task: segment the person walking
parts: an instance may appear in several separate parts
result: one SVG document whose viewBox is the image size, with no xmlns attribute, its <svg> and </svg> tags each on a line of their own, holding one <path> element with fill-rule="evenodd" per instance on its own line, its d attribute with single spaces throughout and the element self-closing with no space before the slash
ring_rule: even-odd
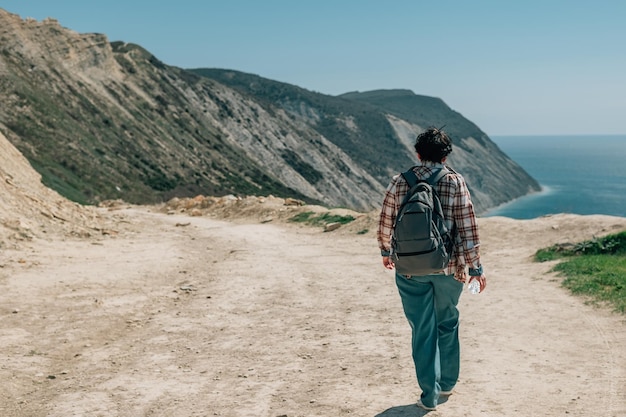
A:
<svg viewBox="0 0 626 417">
<path fill-rule="evenodd" d="M 478 229 L 471 197 L 464 178 L 449 167 L 444 165 L 448 156 L 452 151 L 452 143 L 447 133 L 440 129 L 431 127 L 416 137 L 415 148 L 419 163 L 412 168 L 418 179 L 425 180 L 445 167 L 449 172 L 434 187 L 439 197 L 448 229 L 453 231 L 453 253 L 448 266 L 440 272 L 422 276 L 402 275 L 396 272 L 395 278 L 405 315 L 412 330 L 412 354 L 417 380 L 422 392 L 416 404 L 425 410 L 435 410 L 441 396 L 451 395 L 458 380 L 460 367 L 459 319 L 458 302 L 469 272 L 470 281 L 478 280 L 481 292 L 486 288 L 486 279 L 480 259 L 479 249 L 480 243 Z M 397 213 L 409 187 L 402 175 L 398 174 L 392 178 L 385 193 L 379 218 L 377 237 L 384 267 L 391 270 L 395 268 L 391 252 L 391 238 Z"/>
</svg>

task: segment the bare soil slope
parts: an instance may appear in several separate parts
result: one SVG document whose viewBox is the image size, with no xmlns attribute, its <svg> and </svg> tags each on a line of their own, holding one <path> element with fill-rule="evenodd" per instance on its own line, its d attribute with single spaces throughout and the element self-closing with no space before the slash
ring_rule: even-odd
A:
<svg viewBox="0 0 626 417">
<path fill-rule="evenodd" d="M 35 237 L 44 238 L 58 235 L 65 236 L 80 236 L 85 237 L 113 232 L 107 229 L 108 224 L 106 217 L 102 217 L 101 213 L 91 207 L 81 206 L 67 200 L 41 184 L 41 177 L 31 166 L 24 156 L 0 132 L 0 246 L 19 246 L 19 242 L 28 241 Z"/>
</svg>

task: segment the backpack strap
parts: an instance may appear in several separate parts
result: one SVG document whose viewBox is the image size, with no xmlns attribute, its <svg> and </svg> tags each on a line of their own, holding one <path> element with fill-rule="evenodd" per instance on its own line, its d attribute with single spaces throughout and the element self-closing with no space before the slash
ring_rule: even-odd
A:
<svg viewBox="0 0 626 417">
<path fill-rule="evenodd" d="M 446 175 L 455 172 L 448 169 L 444 165 L 444 167 L 440 169 L 436 174 L 434 173 L 426 180 L 433 188 L 433 192 L 438 195 L 437 191 L 434 186 Z M 449 231 L 448 235 L 449 239 L 447 243 L 447 248 L 451 253 L 454 243 L 454 237 L 457 232 L 456 222 L 453 221 L 452 227 Z"/>
<path fill-rule="evenodd" d="M 444 176 L 450 173 L 450 171 L 444 166 L 442 169 L 441 167 L 437 173 L 433 172 L 430 177 L 428 177 L 426 181 L 432 186 L 434 187 Z"/>
<path fill-rule="evenodd" d="M 424 181 L 418 179 L 417 176 L 413 170 L 412 168 L 401 174 L 409 186 L 409 189 L 403 199 L 400 205 L 400 209 L 410 200 L 412 193 L 413 188 L 421 181 Z M 395 227 L 395 220 L 394 225 Z"/>
<path fill-rule="evenodd" d="M 418 183 L 418 179 L 415 173 L 412 168 L 401 174 L 409 186 L 409 189 L 416 185 Z"/>
</svg>

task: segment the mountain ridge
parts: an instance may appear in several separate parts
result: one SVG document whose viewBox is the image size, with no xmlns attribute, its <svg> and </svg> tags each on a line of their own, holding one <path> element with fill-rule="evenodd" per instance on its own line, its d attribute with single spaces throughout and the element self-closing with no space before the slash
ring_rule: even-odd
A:
<svg viewBox="0 0 626 417">
<path fill-rule="evenodd" d="M 234 70 L 203 69 L 186 70 L 165 64 L 139 45 L 119 41 L 109 42 L 104 34 L 80 34 L 62 27 L 55 19 L 24 19 L 0 9 L 0 100 L 5 104 L 0 111 L 0 129 L 42 176 L 43 183 L 70 199 L 87 205 L 108 199 L 122 199 L 131 203 L 151 203 L 197 195 L 269 195 L 298 198 L 308 202 L 365 211 L 377 208 L 390 177 L 416 162 L 410 143 L 419 131 L 439 120 L 436 113 L 412 119 L 388 102 L 371 102 L 373 94 L 330 96 Z M 455 149 L 449 161 L 466 177 L 479 212 L 539 189 L 539 185 L 503 153 L 477 128 L 469 134 L 463 132 L 453 135 Z M 484 175 L 469 162 L 472 153 L 504 167 L 498 176 Z M 450 126 L 466 123 L 460 114 L 450 111 Z M 418 96 L 408 90 L 401 90 L 409 101 Z"/>
</svg>

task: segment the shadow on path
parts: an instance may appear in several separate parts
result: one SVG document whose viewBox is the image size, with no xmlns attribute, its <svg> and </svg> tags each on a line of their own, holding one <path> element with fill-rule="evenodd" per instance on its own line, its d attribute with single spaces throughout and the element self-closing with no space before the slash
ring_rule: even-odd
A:
<svg viewBox="0 0 626 417">
<path fill-rule="evenodd" d="M 426 415 L 429 411 L 424 410 L 420 408 L 415 404 L 406 405 L 393 407 L 386 410 L 381 413 L 376 415 L 375 417 L 421 417 Z"/>
</svg>

